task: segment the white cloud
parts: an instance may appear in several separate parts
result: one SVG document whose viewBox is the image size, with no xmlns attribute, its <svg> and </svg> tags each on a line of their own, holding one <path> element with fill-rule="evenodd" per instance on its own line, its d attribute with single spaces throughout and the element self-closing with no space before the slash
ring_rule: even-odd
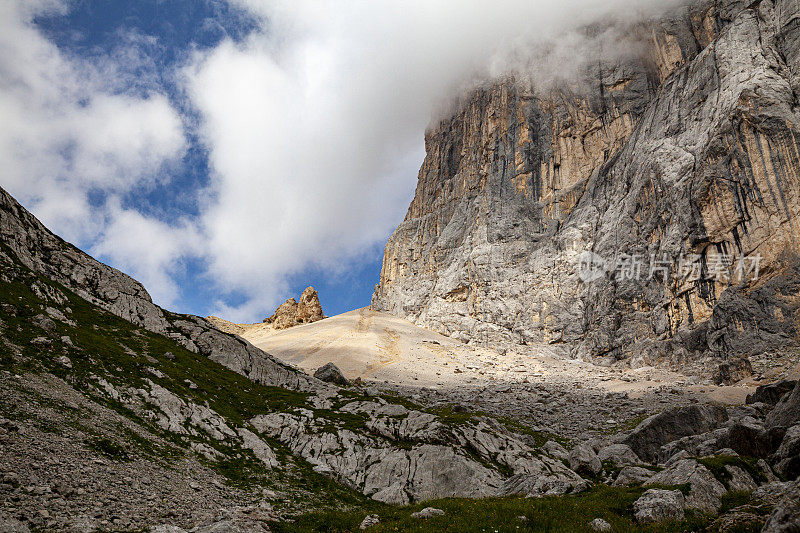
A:
<svg viewBox="0 0 800 533">
<path fill-rule="evenodd" d="M 151 185 L 163 177 L 166 166 L 179 161 L 186 147 L 181 118 L 163 95 L 154 93 L 134 95 L 119 91 L 125 65 L 110 60 L 93 62 L 65 56 L 34 27 L 31 18 L 46 11 L 66 13 L 66 4 L 59 2 L 7 2 L 0 3 L 0 141 L 0 157 L 3 161 L 3 186 L 36 214 L 46 225 L 67 239 L 83 245 L 95 244 L 95 250 L 118 266 L 129 267 L 135 272 L 144 272 L 153 285 L 149 287 L 158 301 L 169 304 L 175 303 L 176 287 L 169 280 L 169 271 L 181 253 L 174 240 L 186 237 L 184 228 L 171 229 L 158 222 L 121 209 L 117 197 L 138 187 Z M 131 253 L 133 245 L 149 240 L 174 243 L 169 252 L 162 246 L 140 247 L 138 255 Z M 99 192 L 107 201 L 92 205 L 88 195 Z M 123 221 L 133 224 L 125 229 L 121 225 Z"/>
<path fill-rule="evenodd" d="M 616 22 L 637 20 L 677 2 L 658 0 L 508 0 L 504 2 L 407 0 L 403 2 L 366 0 L 344 2 L 303 0 L 269 1 L 239 0 L 263 22 L 263 28 L 238 45 L 229 41 L 198 57 L 186 73 L 188 93 L 203 117 L 201 131 L 210 150 L 214 195 L 203 215 L 212 275 L 223 287 L 248 293 L 253 299 L 240 308 L 249 313 L 259 301 L 263 311 L 278 301 L 274 288 L 288 275 L 312 264 L 335 269 L 360 251 L 383 241 L 402 218 L 412 194 L 423 153 L 423 132 L 432 115 L 462 87 L 521 66 L 536 72 L 538 81 L 561 74 L 570 77 L 588 61 L 595 61 L 594 46 L 620 36 L 612 32 L 590 40 L 581 29 L 583 25 L 611 17 Z"/>
<path fill-rule="evenodd" d="M 170 274 L 179 268 L 182 257 L 200 255 L 201 236 L 187 219 L 166 223 L 143 215 L 138 211 L 121 207 L 118 201 L 112 200 L 107 204 L 108 218 L 101 233 L 90 250 L 93 254 L 111 259 L 115 265 L 145 285 L 149 292 L 157 295 L 162 302 L 176 302 L 179 297 L 179 290 Z"/>
</svg>

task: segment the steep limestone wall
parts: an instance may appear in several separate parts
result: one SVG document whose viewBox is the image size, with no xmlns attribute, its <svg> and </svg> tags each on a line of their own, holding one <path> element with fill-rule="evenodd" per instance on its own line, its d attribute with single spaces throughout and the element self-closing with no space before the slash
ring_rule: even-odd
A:
<svg viewBox="0 0 800 533">
<path fill-rule="evenodd" d="M 416 194 L 406 217 L 387 243 L 381 277 L 372 305 L 468 342 L 507 346 L 536 342 L 562 343 L 572 355 L 604 363 L 621 359 L 682 364 L 709 355 L 724 361 L 797 344 L 797 258 L 800 200 L 797 96 L 800 5 L 790 0 L 726 1 L 700 3 L 636 29 L 644 44 L 640 58 L 616 65 L 600 65 L 574 88 L 557 87 L 543 91 L 519 80 L 504 79 L 465 98 L 454 114 L 426 133 L 427 155 L 420 172 Z M 644 258 L 644 275 L 632 280 L 614 271 L 589 284 L 578 276 L 578 257 L 587 250 L 604 257 L 613 268 L 626 253 Z M 734 265 L 743 257 L 751 268 L 760 256 L 760 278 L 740 284 L 734 276 L 714 276 L 712 268 L 722 259 Z M 649 262 L 667 255 L 669 275 L 649 277 Z M 700 266 L 702 279 L 682 277 L 681 256 Z"/>
</svg>

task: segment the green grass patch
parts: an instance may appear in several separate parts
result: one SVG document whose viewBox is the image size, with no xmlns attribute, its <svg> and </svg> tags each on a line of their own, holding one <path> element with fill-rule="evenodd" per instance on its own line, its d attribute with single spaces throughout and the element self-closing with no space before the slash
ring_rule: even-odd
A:
<svg viewBox="0 0 800 533">
<path fill-rule="evenodd" d="M 537 498 L 508 497 L 477 500 L 461 499 L 444 499 L 403 507 L 378 506 L 368 509 L 311 513 L 297 517 L 294 522 L 271 523 L 270 527 L 276 532 L 355 532 L 366 514 L 378 514 L 381 522 L 369 532 L 451 532 L 455 533 L 480 532 L 568 532 L 589 531 L 588 525 L 594 518 L 602 518 L 611 524 L 615 532 L 678 532 L 699 530 L 707 525 L 707 519 L 700 516 L 689 516 L 685 522 L 643 526 L 634 522 L 632 504 L 644 491 L 640 488 L 614 488 L 602 486 L 579 495 Z M 412 513 L 428 506 L 444 510 L 446 515 L 425 519 L 411 518 Z"/>
<path fill-rule="evenodd" d="M 132 460 L 125 447 L 106 437 L 91 438 L 87 443 L 88 446 L 94 450 L 116 461 L 127 461 Z"/>
</svg>

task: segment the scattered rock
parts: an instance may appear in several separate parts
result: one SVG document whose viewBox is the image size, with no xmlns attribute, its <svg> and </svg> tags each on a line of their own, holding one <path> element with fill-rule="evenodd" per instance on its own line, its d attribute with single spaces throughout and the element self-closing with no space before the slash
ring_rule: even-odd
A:
<svg viewBox="0 0 800 533">
<path fill-rule="evenodd" d="M 578 444 L 569 454 L 568 460 L 570 468 L 578 474 L 587 475 L 597 475 L 602 469 L 602 465 L 600 460 L 590 445 L 586 444 Z"/>
<path fill-rule="evenodd" d="M 444 515 L 445 513 L 443 510 L 431 507 L 427 507 L 419 511 L 411 514 L 411 517 L 425 519 L 430 518 L 436 516 Z"/>
<path fill-rule="evenodd" d="M 548 440 L 543 446 L 543 450 L 550 456 L 560 460 L 568 460 L 569 456 L 569 452 L 560 444 L 552 440 Z"/>
<path fill-rule="evenodd" d="M 72 369 L 73 367 L 71 360 L 66 356 L 61 356 L 56 359 L 56 360 L 60 365 L 68 369 Z"/>
<path fill-rule="evenodd" d="M 680 491 L 674 490 L 650 489 L 645 492 L 641 497 L 634 502 L 634 515 L 637 521 L 641 523 L 654 523 L 666 521 L 680 521 L 684 519 L 685 515 L 684 511 L 685 499 L 683 495 Z"/>
<path fill-rule="evenodd" d="M 704 405 L 694 405 L 670 410 L 649 418 L 641 423 L 624 441 L 639 458 L 652 462 L 657 459 L 660 448 L 664 445 L 682 437 L 701 434 L 718 427 L 729 419 L 726 411 L 722 406 Z"/>
<path fill-rule="evenodd" d="M 380 523 L 379 515 L 372 514 L 365 517 L 361 523 L 358 529 L 364 530 L 376 525 Z"/>
<path fill-rule="evenodd" d="M 782 482 L 778 481 L 763 485 L 755 490 L 752 495 L 753 501 L 763 503 L 772 507 L 776 507 L 784 497 L 791 492 L 794 486 L 794 482 Z"/>
<path fill-rule="evenodd" d="M 599 459 L 602 463 L 611 462 L 614 466 L 619 467 L 630 465 L 641 464 L 642 461 L 636 455 L 630 447 L 624 444 L 612 444 L 612 445 L 601 448 L 597 454 Z"/>
<path fill-rule="evenodd" d="M 588 524 L 590 528 L 593 531 L 603 532 L 607 532 L 612 530 L 612 526 L 606 521 L 601 518 L 597 518 Z"/>
<path fill-rule="evenodd" d="M 314 373 L 314 377 L 322 381 L 335 384 L 343 387 L 349 385 L 349 381 L 344 376 L 337 366 L 334 363 L 330 362 L 321 367 Z"/>
<path fill-rule="evenodd" d="M 691 487 L 685 499 L 686 508 L 698 510 L 710 514 L 716 514 L 722 506 L 721 498 L 727 492 L 725 488 L 705 466 L 692 459 L 684 459 L 651 477 L 644 485 L 645 487 L 658 486 L 678 486 L 687 484 Z"/>
<path fill-rule="evenodd" d="M 633 486 L 643 484 L 653 476 L 654 472 L 645 468 L 633 466 L 626 466 L 621 470 L 613 484 L 615 486 Z"/>
</svg>

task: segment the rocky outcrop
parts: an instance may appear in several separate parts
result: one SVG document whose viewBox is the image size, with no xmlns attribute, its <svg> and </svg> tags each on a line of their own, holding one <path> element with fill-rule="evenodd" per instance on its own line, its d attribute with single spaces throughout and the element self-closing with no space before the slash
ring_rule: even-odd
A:
<svg viewBox="0 0 800 533">
<path fill-rule="evenodd" d="M 798 382 L 792 391 L 784 395 L 769 414 L 766 419 L 766 427 L 782 427 L 786 428 L 800 423 L 800 382 Z"/>
<path fill-rule="evenodd" d="M 748 355 L 796 343 L 800 262 L 797 255 L 800 155 L 797 145 L 798 37 L 798 5 L 788 0 L 699 2 L 665 19 L 631 30 L 643 35 L 643 58 L 595 68 L 576 92 L 558 86 L 547 90 L 527 81 L 508 79 L 480 88 L 462 100 L 453 115 L 432 126 L 426 135 L 426 156 L 408 214 L 388 242 L 372 306 L 471 343 L 513 346 L 542 342 L 562 345 L 565 354 L 605 363 L 624 359 L 636 364 L 666 362 L 680 364 L 710 356 L 725 369 L 707 368 L 721 379 L 734 380 L 749 373 Z M 755 282 L 755 265 L 759 261 L 761 278 Z"/>
<path fill-rule="evenodd" d="M 634 515 L 637 521 L 641 523 L 648 523 L 668 521 L 678 521 L 683 520 L 685 501 L 683 494 L 679 491 L 675 491 L 658 489 L 650 489 L 634 502 Z"/>
<path fill-rule="evenodd" d="M 644 421 L 626 437 L 625 442 L 638 457 L 647 461 L 655 461 L 662 446 L 683 437 L 702 434 L 717 428 L 729 418 L 724 408 L 716 406 L 689 406 L 671 410 L 649 418 Z"/>
<path fill-rule="evenodd" d="M 536 453 L 515 436 L 494 429 L 484 422 L 478 421 L 459 426 L 445 425 L 434 415 L 376 402 L 352 402 L 339 407 L 340 411 L 364 418 L 370 433 L 360 433 L 347 428 L 332 426 L 329 422 L 303 410 L 293 414 L 279 413 L 258 416 L 250 421 L 259 433 L 279 441 L 312 464 L 317 471 L 331 475 L 345 484 L 378 501 L 394 504 L 457 496 L 478 497 L 518 494 L 522 495 L 561 494 L 579 492 L 588 488 L 589 484 L 560 462 Z M 499 471 L 510 470 L 509 478 Z"/>
<path fill-rule="evenodd" d="M 325 318 L 322 309 L 316 290 L 312 287 L 307 287 L 301 295 L 299 302 L 292 297 L 278 307 L 272 316 L 264 319 L 262 323 L 271 324 L 276 330 L 280 330 L 307 323 L 311 323 Z"/>
</svg>

